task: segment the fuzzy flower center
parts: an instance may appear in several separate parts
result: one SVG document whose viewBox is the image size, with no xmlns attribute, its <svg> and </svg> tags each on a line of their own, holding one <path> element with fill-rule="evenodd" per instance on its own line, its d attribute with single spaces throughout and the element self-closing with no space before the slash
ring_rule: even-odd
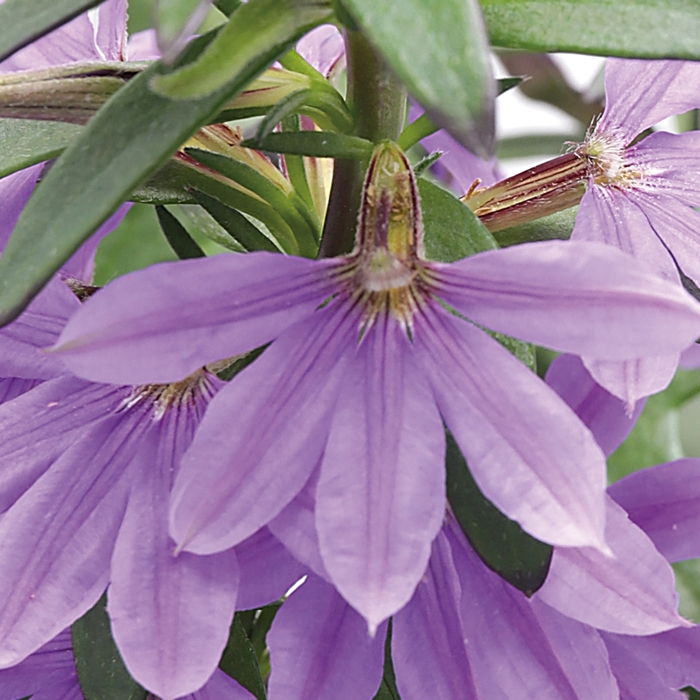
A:
<svg viewBox="0 0 700 700">
<path fill-rule="evenodd" d="M 587 136 L 586 140 L 576 152 L 585 157 L 588 163 L 588 178 L 597 185 L 613 187 L 624 189 L 638 188 L 644 183 L 645 173 L 638 163 L 631 161 L 627 154 L 627 144 L 622 134 L 612 131 L 593 129 Z"/>
<path fill-rule="evenodd" d="M 137 406 L 144 406 L 153 410 L 153 420 L 160 421 L 168 411 L 175 410 L 192 409 L 196 411 L 203 401 L 207 402 L 214 394 L 209 372 L 202 368 L 180 381 L 168 384 L 151 384 L 134 387 L 130 396 L 126 398 L 122 405 L 121 410 L 131 409 Z"/>
</svg>

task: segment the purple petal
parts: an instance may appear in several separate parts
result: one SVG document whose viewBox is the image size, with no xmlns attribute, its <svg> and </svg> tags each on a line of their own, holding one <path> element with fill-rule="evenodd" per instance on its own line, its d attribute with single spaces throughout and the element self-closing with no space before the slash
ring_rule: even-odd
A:
<svg viewBox="0 0 700 700">
<path fill-rule="evenodd" d="M 578 700 L 582 698 L 600 700 L 618 700 L 615 684 L 608 668 L 604 646 L 596 631 L 560 616 L 557 620 L 547 619 L 544 611 L 534 609 L 523 594 L 513 588 L 496 574 L 487 569 L 467 542 L 458 526 L 453 523 L 447 529 L 455 565 L 462 587 L 461 607 L 463 626 L 476 685 L 484 698 L 513 698 L 519 700 Z"/>
<path fill-rule="evenodd" d="M 680 366 L 685 369 L 696 369 L 700 368 L 700 344 L 695 343 L 681 353 L 680 362 Z"/>
<path fill-rule="evenodd" d="M 700 206 L 700 131 L 690 131 L 680 134 L 674 134 L 666 132 L 656 132 L 646 137 L 626 151 L 625 160 L 644 174 L 639 187 L 653 196 L 659 191 L 689 205 Z"/>
<path fill-rule="evenodd" d="M 65 700 L 74 696 L 67 693 L 76 689 L 80 692 L 73 654 L 71 632 L 66 629 L 18 665 L 0 671 L 0 700 L 15 700 L 31 695 L 36 699 L 45 698 Z M 74 697 L 83 700 L 81 693 Z"/>
<path fill-rule="evenodd" d="M 604 495 L 606 472 L 604 456 L 590 433 L 563 401 L 537 377 L 494 340 L 478 329 L 438 308 L 431 315 L 426 311 L 423 316 L 424 325 L 416 326 L 415 338 L 442 416 L 455 437 L 481 490 L 501 510 L 536 537 L 550 543 L 568 546 L 590 545 L 604 547 Z"/>
<path fill-rule="evenodd" d="M 578 357 L 564 354 L 554 360 L 547 371 L 546 382 L 575 412 L 582 421 L 591 431 L 600 447 L 607 456 L 613 453 L 629 434 L 644 406 L 643 402 L 638 403 L 632 416 L 628 416 L 622 401 L 608 392 L 595 382 Z"/>
<path fill-rule="evenodd" d="M 327 278 L 327 268 L 338 264 L 332 261 L 322 262 L 267 253 L 253 253 L 246 255 L 221 255 L 209 258 L 160 264 L 119 278 L 89 299 L 66 326 L 57 348 L 68 367 L 77 374 L 96 381 L 131 384 L 178 381 L 203 365 L 251 350 L 272 340 L 286 328 L 307 316 L 334 291 Z"/>
<path fill-rule="evenodd" d="M 634 360 L 618 361 L 608 361 L 583 358 L 584 363 L 594 380 L 612 394 L 623 401 L 631 413 L 639 400 L 663 390 L 668 386 L 676 372 L 680 358 L 678 353 L 670 356 L 647 357 Z"/>
<path fill-rule="evenodd" d="M 373 638 L 368 635 L 365 621 L 338 595 L 333 586 L 310 574 L 308 580 L 289 597 L 277 614 L 267 638 L 270 654 L 272 670 L 269 682 L 269 700 L 366 700 L 374 695 L 380 684 L 383 670 L 385 627 L 381 628 Z"/>
<path fill-rule="evenodd" d="M 429 566 L 412 599 L 393 619 L 392 646 L 392 656 L 398 689 L 403 700 L 472 700 L 478 696 L 471 673 L 468 655 L 468 646 L 465 642 L 460 611 L 461 589 L 446 536 L 441 532 L 434 541 Z"/>
<path fill-rule="evenodd" d="M 0 406 L 0 432 L 3 436 L 0 446 L 0 512 L 4 512 L 27 491 L 34 482 L 87 430 L 120 402 L 120 394 L 111 387 L 89 384 L 81 380 L 68 376 L 46 382 L 9 403 Z"/>
<path fill-rule="evenodd" d="M 301 489 L 319 460 L 325 445 L 341 377 L 355 342 L 357 318 L 345 317 L 345 310 L 332 303 L 287 331 L 248 368 L 238 376 L 213 399 L 191 448 L 185 456 L 174 487 L 171 508 L 171 534 L 182 548 L 200 554 L 212 553 L 238 544 L 274 518 Z"/>
<path fill-rule="evenodd" d="M 667 248 L 670 254 L 684 273 L 700 283 L 700 214 L 676 199 L 663 193 L 652 194 L 639 192 L 634 194 L 637 205 L 642 208 L 650 226 L 657 234 Z"/>
<path fill-rule="evenodd" d="M 606 108 L 596 130 L 617 133 L 628 143 L 640 132 L 670 116 L 682 113 L 698 106 L 700 98 L 700 64 L 671 60 L 658 60 L 652 61 L 609 58 L 606 63 L 605 80 Z"/>
<path fill-rule="evenodd" d="M 110 559 L 126 503 L 128 484 L 123 477 L 135 450 L 132 422 L 118 415 L 104 420 L 87 431 L 44 473 L 0 519 L 0 646 L 0 666 L 5 667 L 20 661 L 91 608 L 107 586 Z"/>
<path fill-rule="evenodd" d="M 682 688 L 688 686 L 700 687 L 700 627 L 694 626 L 690 628 L 674 629 L 657 635 L 638 637 L 604 634 L 603 636 L 610 649 L 614 645 L 620 652 L 623 648 L 628 655 L 634 657 L 634 662 L 651 668 L 668 688 Z M 611 661 L 616 660 L 611 653 Z"/>
<path fill-rule="evenodd" d="M 535 597 L 570 617 L 603 630 L 624 634 L 647 635 L 687 624 L 677 613 L 678 597 L 675 591 L 673 570 L 642 530 L 629 521 L 624 511 L 608 497 L 606 537 L 614 556 L 606 556 L 591 548 L 555 548 L 548 576 Z"/>
<path fill-rule="evenodd" d="M 304 36 L 297 44 L 297 51 L 315 68 L 322 74 L 327 76 L 345 56 L 345 48 L 343 38 L 338 28 L 332 25 L 321 25 Z"/>
<path fill-rule="evenodd" d="M 46 353 L 42 350 L 55 342 L 67 320 L 80 306 L 80 302 L 64 282 L 54 277 L 46 287 L 31 303 L 28 308 L 17 320 L 0 330 L 0 376 L 34 379 L 49 379 L 66 374 L 65 367 L 59 358 Z"/>
<path fill-rule="evenodd" d="M 0 380 L 0 403 L 4 403 L 20 396 L 34 388 L 41 382 L 41 380 L 13 378 L 4 378 Z"/>
<path fill-rule="evenodd" d="M 688 697 L 683 693 L 673 689 L 664 682 L 655 671 L 654 665 L 649 665 L 642 662 L 625 645 L 618 643 L 621 637 L 617 635 L 605 635 L 611 667 L 615 674 L 620 690 L 620 697 L 636 700 L 684 700 Z"/>
<path fill-rule="evenodd" d="M 432 542 L 441 525 L 445 507 L 444 430 L 430 387 L 422 373 L 412 360 L 413 350 L 404 330 L 393 317 L 380 316 L 366 333 L 345 373 L 321 467 L 320 477 L 316 492 L 316 524 L 324 565 L 340 594 L 367 620 L 371 630 L 407 603 L 427 566 Z"/>
<path fill-rule="evenodd" d="M 180 700 L 256 700 L 252 694 L 223 672 L 217 669 L 205 686 L 196 692 Z"/>
<path fill-rule="evenodd" d="M 20 214 L 30 197 L 44 164 L 39 164 L 6 176 L 0 180 L 0 250 L 4 249 L 16 224 Z"/>
<path fill-rule="evenodd" d="M 636 258 L 654 270 L 662 277 L 671 281 L 677 282 L 679 278 L 677 270 L 665 246 L 645 214 L 644 204 L 648 198 L 638 192 L 619 190 L 615 188 L 591 186 L 580 203 L 575 225 L 571 238 L 574 241 L 600 242 L 615 247 Z"/>
<path fill-rule="evenodd" d="M 610 246 L 591 243 L 554 241 L 528 244 L 478 254 L 450 265 L 432 263 L 442 284 L 439 295 L 466 317 L 491 329 L 562 351 L 608 360 L 620 360 L 676 353 L 690 345 L 700 333 L 700 306 L 680 286 L 661 279 L 644 265 Z"/>
<path fill-rule="evenodd" d="M 306 567 L 295 559 L 277 538 L 273 536 L 267 528 L 263 528 L 235 548 L 236 555 L 240 571 L 240 583 L 237 601 L 237 609 L 255 609 L 263 607 L 282 598 L 289 589 L 307 573 Z"/>
<path fill-rule="evenodd" d="M 154 423 L 140 441 L 139 450 L 130 467 L 132 484 L 128 505 L 112 556 L 108 606 L 113 634 L 129 672 L 141 685 L 164 700 L 178 698 L 201 688 L 214 671 L 227 641 L 236 603 L 238 569 L 234 550 L 228 550 L 215 555 L 202 557 L 186 553 L 173 556 L 174 546 L 167 533 L 167 517 L 172 471 L 177 466 L 184 444 L 191 438 L 182 413 L 167 413 L 160 422 Z"/>
<path fill-rule="evenodd" d="M 295 497 L 268 526 L 273 533 L 298 560 L 307 566 L 318 576 L 329 582 L 331 577 L 326 570 L 321 555 L 315 521 L 315 494 L 320 472 L 316 468 L 303 488 Z"/>
<path fill-rule="evenodd" d="M 677 461 L 638 471 L 613 484 L 608 490 L 609 495 L 628 512 L 630 519 L 644 531 L 663 555 L 671 562 L 700 557 L 700 460 L 690 458 Z"/>
<path fill-rule="evenodd" d="M 95 46 L 106 61 L 126 61 L 127 23 L 127 10 L 128 0 L 106 0 L 98 8 L 89 13 L 90 20 L 93 26 Z"/>
<path fill-rule="evenodd" d="M 127 48 L 127 60 L 132 61 L 156 60 L 160 58 L 160 52 L 157 46 L 157 37 L 155 29 L 149 29 L 134 34 L 129 37 Z"/>
</svg>

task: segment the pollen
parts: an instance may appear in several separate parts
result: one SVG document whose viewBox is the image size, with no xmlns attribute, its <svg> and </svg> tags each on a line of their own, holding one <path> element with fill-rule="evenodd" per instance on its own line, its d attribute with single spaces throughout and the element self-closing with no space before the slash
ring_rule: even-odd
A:
<svg viewBox="0 0 700 700">
<path fill-rule="evenodd" d="M 597 185 L 605 187 L 614 187 L 620 189 L 630 189 L 642 187 L 646 179 L 646 173 L 639 163 L 635 163 L 627 155 L 627 144 L 621 134 L 613 130 L 604 131 L 593 128 L 576 152 L 585 158 L 588 164 L 588 173 L 589 181 Z"/>
</svg>

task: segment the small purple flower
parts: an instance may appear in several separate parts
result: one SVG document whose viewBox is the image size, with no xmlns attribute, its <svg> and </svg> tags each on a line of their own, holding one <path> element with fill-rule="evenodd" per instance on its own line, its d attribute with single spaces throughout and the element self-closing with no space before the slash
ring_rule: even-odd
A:
<svg viewBox="0 0 700 700">
<path fill-rule="evenodd" d="M 586 428 L 551 390 L 476 324 L 556 348 L 607 359 L 624 359 L 682 349 L 700 333 L 698 305 L 679 287 L 666 282 L 608 246 L 554 242 L 488 252 L 448 265 L 423 260 L 420 212 L 414 177 L 403 154 L 390 143 L 377 148 L 368 174 L 356 249 L 349 257 L 318 261 L 261 253 L 229 255 L 157 266 L 119 279 L 87 301 L 66 327 L 56 348 L 72 370 L 91 380 L 133 384 L 176 381 L 207 363 L 275 342 L 213 400 L 175 482 L 170 529 L 180 549 L 206 555 L 234 546 L 274 518 L 296 496 L 320 463 L 315 515 L 324 565 L 337 589 L 374 627 L 408 602 L 425 569 L 445 512 L 444 420 L 455 435 L 483 491 L 502 510 L 539 538 L 565 546 L 588 545 L 605 549 L 605 459 Z"/>
<path fill-rule="evenodd" d="M 700 97 L 700 65 L 692 62 L 608 59 L 605 75 L 606 108 L 601 118 L 590 131 L 585 142 L 577 151 L 588 163 L 588 188 L 580 204 L 572 239 L 603 242 L 615 246 L 645 262 L 666 279 L 680 282 L 679 270 L 700 284 L 700 216 L 692 207 L 700 205 L 700 132 L 694 131 L 681 134 L 656 132 L 635 143 L 640 133 L 667 117 L 698 106 Z M 679 364 L 675 354 L 626 362 L 609 362 L 587 357 L 584 362 L 597 381 L 632 407 L 637 399 L 666 388 Z"/>
</svg>

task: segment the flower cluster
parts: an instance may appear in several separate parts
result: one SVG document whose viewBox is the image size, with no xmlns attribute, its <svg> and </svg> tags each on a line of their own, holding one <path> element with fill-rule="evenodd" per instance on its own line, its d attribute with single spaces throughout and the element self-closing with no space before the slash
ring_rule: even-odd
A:
<svg viewBox="0 0 700 700">
<path fill-rule="evenodd" d="M 669 385 L 683 353 L 700 337 L 700 267 L 697 132 L 642 134 L 661 120 L 699 104 L 698 63 L 611 59 L 606 67 L 606 110 L 571 153 L 500 183 L 495 160 L 480 161 L 429 120 L 444 121 L 462 141 L 464 134 L 433 104 L 408 127 L 424 135 L 421 148 L 447 150 L 440 162 L 428 155 L 433 176 L 464 192 L 469 208 L 414 170 L 415 159 L 384 134 L 364 132 L 359 70 L 377 64 L 377 82 L 403 121 L 408 95 L 356 24 L 339 10 L 336 19 L 347 23 L 349 109 L 335 87 L 346 66 L 341 36 L 328 25 L 305 35 L 294 50 L 282 54 L 303 32 L 272 42 L 258 70 L 208 116 L 192 120 L 189 139 L 166 165 L 155 161 L 134 198 L 156 204 L 160 225 L 179 260 L 154 264 L 98 286 L 93 278 L 98 243 L 126 217 L 130 204 L 120 204 L 81 247 L 57 241 L 65 262 L 42 278 L 38 262 L 26 272 L 40 291 L 0 334 L 0 700 L 134 698 L 213 700 L 434 699 L 641 700 L 682 698 L 684 688 L 700 688 L 700 628 L 680 613 L 672 563 L 700 557 L 700 459 L 685 458 L 639 470 L 608 486 L 607 467 L 644 424 L 644 399 Z M 17 107 L 2 86 L 41 86 L 31 99 L 84 90 L 99 103 L 71 104 L 64 121 L 83 124 L 98 109 L 104 114 L 147 75 L 157 51 L 152 31 L 126 42 L 126 0 L 109 0 L 13 53 L 0 67 L 0 109 Z M 36 202 L 51 188 L 52 154 L 38 149 L 31 165 L 0 178 L 0 246 L 11 261 Z M 210 57 L 237 17 L 255 17 L 256 42 L 277 31 L 251 13 L 271 10 L 259 1 L 215 4 L 233 15 L 226 28 L 190 42 L 193 18 L 169 26 L 165 2 L 158 5 L 160 45 L 170 60 L 179 48 Z M 542 240 L 499 248 L 489 232 L 569 206 L 581 200 L 570 240 Z M 426 251 L 444 231 L 470 245 L 453 259 L 432 260 Z M 354 213 L 354 245 L 335 257 L 314 258 L 325 237 L 338 250 Z M 533 345 L 558 354 L 546 370 L 533 364 Z M 57 163 L 79 158 L 90 124 Z M 261 116 L 254 138 L 228 122 Z M 300 3 L 296 12 L 331 12 L 323 3 Z M 476 144 L 487 109 L 468 131 Z M 328 196 L 329 163 L 318 158 L 337 155 Z M 353 135 L 341 132 L 345 118 L 356 121 Z M 313 22 L 299 13 L 295 21 L 305 32 Z"/>
</svg>

